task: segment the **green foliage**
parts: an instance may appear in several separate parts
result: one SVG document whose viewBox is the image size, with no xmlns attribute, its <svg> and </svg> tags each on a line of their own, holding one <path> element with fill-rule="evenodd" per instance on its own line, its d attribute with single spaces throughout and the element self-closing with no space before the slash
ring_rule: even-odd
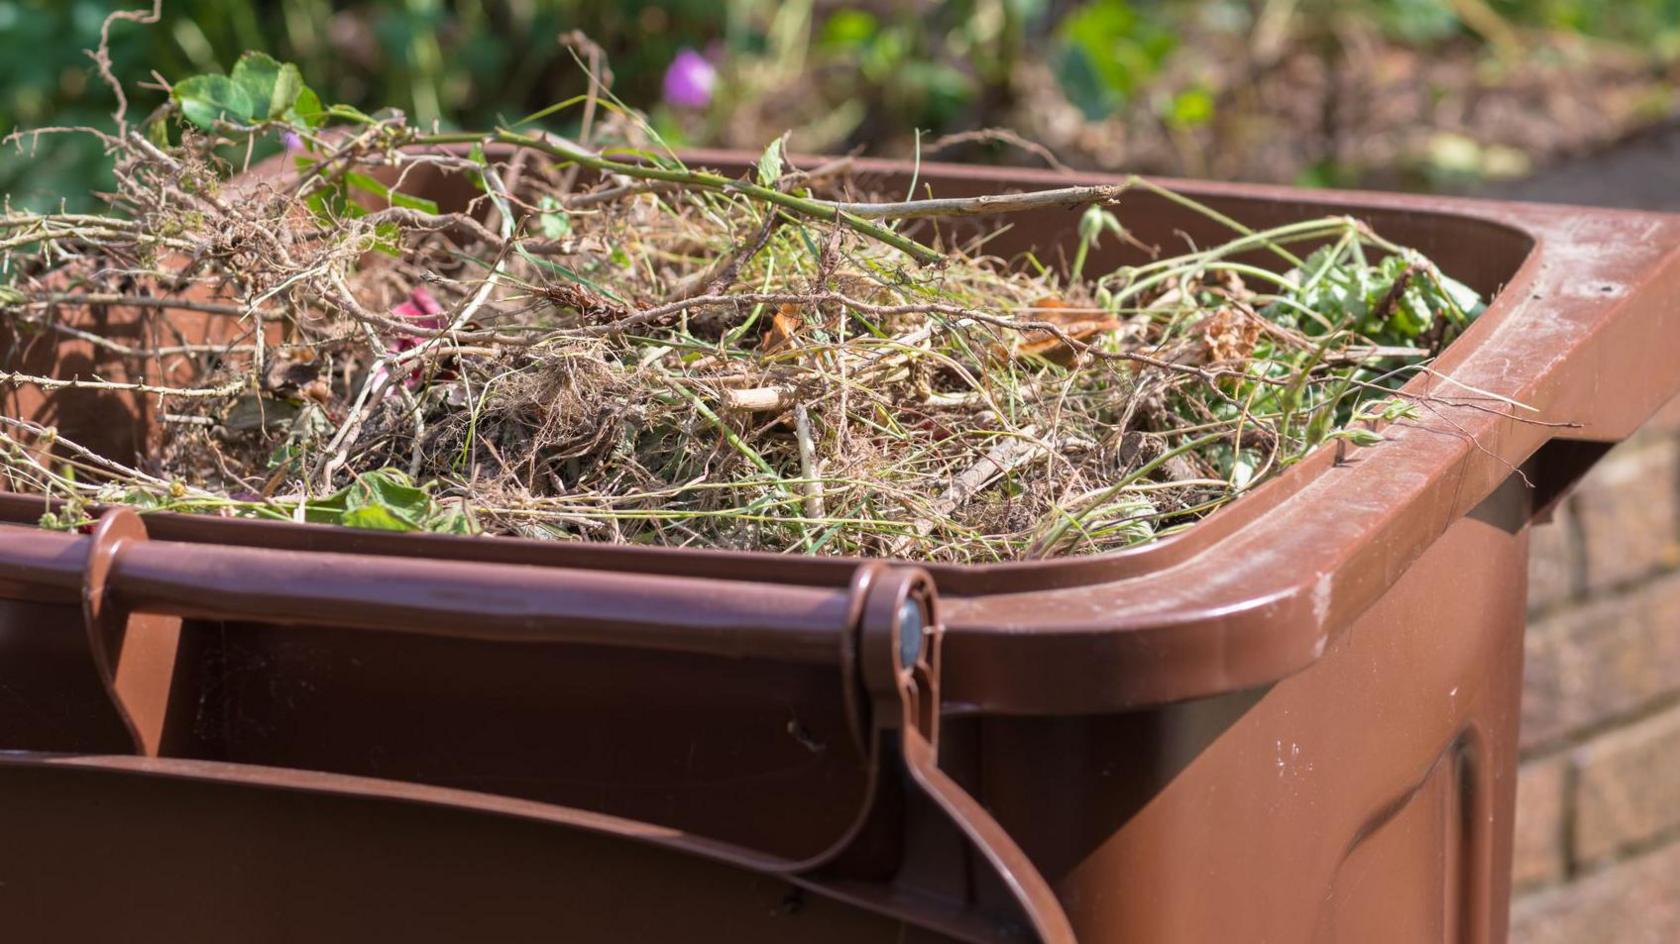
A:
<svg viewBox="0 0 1680 944">
<path fill-rule="evenodd" d="M 1413 251 L 1389 244 L 1368 245 L 1354 224 L 1343 221 L 1344 231 L 1333 242 L 1314 251 L 1284 276 L 1275 301 L 1260 312 L 1268 320 L 1315 343 L 1308 350 L 1264 332 L 1255 337 L 1246 376 L 1222 381 L 1220 389 L 1185 395 L 1184 416 L 1234 421 L 1244 416 L 1278 416 L 1279 436 L 1292 444 L 1276 461 L 1291 464 L 1325 441 L 1340 440 L 1356 446 L 1378 445 L 1383 436 L 1359 425 L 1417 418 L 1415 405 L 1403 398 L 1370 399 L 1370 393 L 1400 387 L 1412 374 L 1380 361 L 1338 366 L 1326 361 L 1332 351 L 1345 349 L 1351 340 L 1399 349 L 1437 349 L 1449 343 L 1485 308 L 1476 291 L 1441 273 L 1432 262 Z M 1222 444 L 1210 451 L 1215 469 L 1239 483 L 1248 483 L 1267 464 L 1263 451 Z M 1312 369 L 1327 372 L 1319 384 L 1299 382 Z M 1204 305 L 1218 304 L 1217 295 L 1198 299 Z M 1367 250 L 1381 250 L 1382 256 L 1367 258 Z"/>
<path fill-rule="evenodd" d="M 296 66 L 290 63 L 281 63 L 265 53 L 247 51 L 238 60 L 231 73 L 232 81 L 246 92 L 253 106 L 252 117 L 257 120 L 277 118 L 291 111 L 304 89 L 302 78 Z"/>
<path fill-rule="evenodd" d="M 922 7 L 905 6 L 895 14 L 840 8 L 813 26 L 814 43 L 804 66 L 846 77 L 846 82 L 825 83 L 824 91 L 851 107 L 865 123 L 940 132 L 961 125 L 976 105 L 1010 87 L 1013 69 L 1024 53 L 1023 23 L 1033 15 L 1033 4 L 977 0 L 951 0 Z"/>
<path fill-rule="evenodd" d="M 277 119 L 316 127 L 329 117 L 356 122 L 377 106 L 399 107 L 418 125 L 485 127 L 584 92 L 585 81 L 559 36 L 578 29 L 600 43 L 612 64 L 615 94 L 642 107 L 658 102 L 664 70 L 680 48 L 704 49 L 720 66 L 718 101 L 703 121 L 684 124 L 655 108 L 655 125 L 678 140 L 708 144 L 722 138 L 736 107 L 786 94 L 790 74 L 811 83 L 809 134 L 835 150 L 1000 122 L 1017 90 L 1021 64 L 1047 60 L 1069 100 L 1094 119 L 1142 104 L 1175 130 L 1196 129 L 1213 119 L 1214 96 L 1195 76 L 1181 77 L 1170 69 L 1189 35 L 1251 32 L 1261 11 L 1288 7 L 1292 32 L 1331 38 L 1348 23 L 1374 28 L 1394 40 L 1418 45 L 1483 38 L 1460 18 L 1457 0 L 1092 0 L 1054 5 L 1044 0 L 938 0 L 921 4 L 832 5 L 803 0 L 628 0 L 618 3 L 560 0 L 165 0 L 162 22 L 152 27 L 119 22 L 110 30 L 113 71 L 128 88 L 131 122 L 143 122 L 163 96 L 139 86 L 153 73 L 188 77 L 175 94 L 192 125 Z M 109 126 L 115 98 L 93 70 L 85 51 L 98 46 L 101 22 L 112 9 L 145 7 L 143 0 L 0 0 L 0 133 L 47 126 Z M 1680 57 L 1680 0 L 1476 0 L 1517 30 L 1560 31 L 1621 43 L 1660 62 Z M 87 209 L 91 192 L 114 188 L 96 141 L 85 135 L 46 135 L 0 152 L 0 189 L 18 207 Z M 1305 174 L 1305 182 L 1344 182 L 1339 168 Z M 258 51 L 222 73 L 239 50 Z M 550 114 L 564 132 L 575 114 Z M 321 94 L 302 85 L 298 72 L 308 74 Z"/>
<path fill-rule="evenodd" d="M 1457 33 L 1463 27 L 1450 0 L 1364 0 L 1369 16 L 1386 32 L 1405 41 L 1416 43 L 1427 43 L 1441 40 Z"/>
<path fill-rule="evenodd" d="M 332 524 L 376 530 L 403 531 L 425 531 L 459 534 L 476 534 L 478 529 L 470 514 L 458 503 L 439 504 L 426 489 L 415 485 L 405 473 L 392 469 L 379 469 L 362 473 L 348 485 L 327 497 L 304 504 L 304 519 L 310 523 Z"/>
<path fill-rule="evenodd" d="M 561 207 L 559 200 L 550 195 L 544 195 L 539 202 L 540 211 L 537 215 L 539 229 L 545 239 L 554 240 L 562 239 L 570 233 L 572 228 L 569 214 Z"/>
<path fill-rule="evenodd" d="M 1680 0 L 1489 0 L 1489 5 L 1503 15 L 1544 28 L 1580 33 L 1592 36 L 1625 40 L 1672 39 L 1680 29 Z"/>
<path fill-rule="evenodd" d="M 293 520 L 374 530 L 472 535 L 480 533 L 480 527 L 471 510 L 461 500 L 438 502 L 427 488 L 416 486 L 404 472 L 387 468 L 363 472 L 343 488 L 323 498 L 296 504 L 258 499 L 212 498 L 188 494 L 178 483 L 166 492 L 134 487 L 98 499 L 102 503 L 115 503 L 147 511 L 217 512 L 237 517 L 273 520 Z M 72 491 L 66 495 L 66 504 L 57 512 L 45 512 L 37 523 L 43 528 L 70 530 L 90 525 L 94 520 L 88 499 Z M 73 470 L 66 469 L 66 479 L 73 479 Z"/>
<path fill-rule="evenodd" d="M 1204 125 L 1213 118 L 1215 105 L 1212 93 L 1207 88 L 1198 86 L 1183 90 L 1173 96 L 1165 112 L 1164 117 L 1170 126 L 1181 129 L 1189 129 Z"/>
<path fill-rule="evenodd" d="M 218 121 L 249 123 L 255 110 L 253 101 L 246 89 L 228 77 L 219 75 L 202 75 L 187 78 L 174 87 L 172 94 L 184 117 L 202 129 L 212 129 Z"/>
<path fill-rule="evenodd" d="M 392 189 L 376 179 L 363 173 L 351 171 L 343 174 L 343 180 L 349 187 L 372 195 L 392 206 L 407 208 L 430 214 L 437 214 L 440 208 L 434 201 Z"/>
<path fill-rule="evenodd" d="M 1349 253 L 1343 245 L 1315 250 L 1292 275 L 1299 281 L 1300 289 L 1285 296 L 1291 303 L 1272 312 L 1281 322 L 1299 326 L 1310 337 L 1335 329 L 1357 332 L 1380 344 L 1408 345 L 1424 337 L 1437 328 L 1437 318 L 1445 321 L 1445 330 L 1454 332 L 1470 321 L 1483 307 L 1476 292 L 1437 271 L 1431 262 L 1413 253 L 1392 253 L 1373 265 Z M 1319 314 L 1325 320 L 1301 319 L 1290 313 L 1304 308 Z"/>
<path fill-rule="evenodd" d="M 292 103 L 293 116 L 313 127 L 326 117 L 321 100 L 341 102 L 333 116 L 353 122 L 356 109 L 395 106 L 420 123 L 488 125 L 582 91 L 586 82 L 558 36 L 577 28 L 603 43 L 618 79 L 614 89 L 632 102 L 655 102 L 664 68 L 679 47 L 699 47 L 727 32 L 741 2 L 632 0 L 608 4 L 573 0 L 164 0 L 162 22 L 149 27 L 120 21 L 111 28 L 112 71 L 127 87 L 130 122 L 142 122 L 165 96 L 139 87 L 153 72 L 172 77 L 219 73 L 243 50 L 255 50 L 308 74 L 321 94 L 303 88 Z M 86 51 L 98 47 L 102 20 L 111 10 L 146 7 L 146 0 L 0 0 L 0 134 L 47 126 L 110 127 L 115 98 L 94 72 Z M 85 210 L 94 205 L 90 193 L 115 187 L 97 140 L 85 135 L 46 135 L 19 148 L 0 149 L 0 190 L 19 208 Z M 272 94 L 230 93 L 219 81 L 208 95 L 192 88 L 193 123 L 245 114 L 255 118 L 263 102 L 288 96 L 284 66 L 274 72 Z"/>
<path fill-rule="evenodd" d="M 1158 72 L 1177 43 L 1177 37 L 1163 18 L 1141 14 L 1128 0 L 1094 0 L 1076 9 L 1057 28 L 1061 46 L 1057 61 L 1058 76 L 1071 100 L 1090 118 L 1099 118 L 1127 104 L 1140 87 Z"/>
<path fill-rule="evenodd" d="M 241 56 L 228 76 L 209 74 L 190 76 L 174 85 L 171 98 L 187 120 L 202 130 L 212 130 L 219 121 L 249 126 L 279 119 L 304 130 L 318 127 L 328 114 L 315 93 L 304 85 L 298 68 L 290 63 L 281 63 L 264 53 L 249 51 Z"/>
</svg>

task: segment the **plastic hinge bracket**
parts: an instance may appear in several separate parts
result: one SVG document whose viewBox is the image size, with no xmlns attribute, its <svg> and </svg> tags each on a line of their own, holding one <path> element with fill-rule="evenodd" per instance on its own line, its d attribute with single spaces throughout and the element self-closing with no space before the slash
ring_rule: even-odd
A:
<svg viewBox="0 0 1680 944">
<path fill-rule="evenodd" d="M 130 612 L 110 590 L 111 577 L 125 548 L 148 540 L 144 520 L 133 509 L 121 508 L 104 512 L 93 529 L 83 581 L 82 602 L 89 649 L 102 684 L 129 733 L 137 754 L 153 758 L 160 755 L 180 638 L 181 618 L 168 615 Z"/>
<path fill-rule="evenodd" d="M 874 734 L 898 733 L 899 755 L 911 780 L 953 823 L 1003 881 L 1040 940 L 1048 944 L 1072 944 L 1075 940 L 1071 924 L 1055 893 L 1033 863 L 983 806 L 938 766 L 940 660 L 943 636 L 932 579 L 920 568 L 871 563 L 861 566 L 853 581 L 855 606 L 859 608 L 855 648 L 861 686 L 867 696 Z M 878 763 L 879 749 L 870 752 L 872 767 Z"/>
</svg>

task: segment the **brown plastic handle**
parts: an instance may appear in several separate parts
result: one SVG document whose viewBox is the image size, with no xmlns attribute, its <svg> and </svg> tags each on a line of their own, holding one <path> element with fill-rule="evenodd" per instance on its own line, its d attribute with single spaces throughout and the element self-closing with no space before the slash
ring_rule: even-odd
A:
<svg viewBox="0 0 1680 944">
<path fill-rule="evenodd" d="M 529 567 L 198 545 L 149 540 L 142 517 L 130 508 L 107 510 L 89 538 L 44 532 L 0 544 L 0 567 L 17 566 L 61 586 L 71 569 L 79 570 L 90 650 L 101 679 L 143 757 L 160 758 L 182 618 L 249 620 L 434 635 L 499 642 L 569 642 L 839 665 L 838 678 L 869 773 L 852 820 L 823 850 L 797 861 L 709 843 L 711 853 L 761 871 L 816 877 L 843 857 L 878 815 L 885 738 L 896 728 L 897 752 L 915 785 L 932 799 L 1000 877 L 1043 942 L 1072 942 L 1071 927 L 1051 887 L 1013 840 L 982 806 L 937 767 L 940 626 L 933 582 L 921 568 L 864 562 L 847 588 L 753 584 L 750 594 L 736 582 Z"/>
<path fill-rule="evenodd" d="M 848 586 L 803 586 L 744 580 L 660 576 L 520 565 L 190 544 L 147 539 L 132 509 L 108 511 L 94 538 L 39 530 L 7 529 L 14 537 L 0 542 L 0 572 L 22 590 L 17 597 L 69 601 L 82 593 L 93 549 L 101 598 L 115 601 L 123 611 L 215 620 L 249 620 L 509 642 L 559 642 L 765 659 L 801 664 L 832 664 L 837 660 L 853 593 Z M 136 524 L 119 528 L 108 522 L 132 517 Z"/>
</svg>

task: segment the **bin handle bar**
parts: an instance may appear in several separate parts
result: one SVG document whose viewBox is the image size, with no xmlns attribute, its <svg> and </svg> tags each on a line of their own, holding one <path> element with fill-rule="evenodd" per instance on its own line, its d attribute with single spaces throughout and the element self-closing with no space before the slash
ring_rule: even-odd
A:
<svg viewBox="0 0 1680 944">
<path fill-rule="evenodd" d="M 142 755 L 160 757 L 183 617 L 324 625 L 504 642 L 566 642 L 836 665 L 853 735 L 867 760 L 869 784 L 852 821 L 826 848 L 802 860 L 786 860 L 738 849 L 739 861 L 767 871 L 815 876 L 847 854 L 874 820 L 888 813 L 878 805 L 884 740 L 896 729 L 897 754 L 915 784 L 947 815 L 1004 882 L 1042 942 L 1072 944 L 1072 928 L 1053 890 L 1004 829 L 937 764 L 941 631 L 932 580 L 922 569 L 871 562 L 859 566 L 847 588 L 804 587 L 416 559 L 196 545 L 148 540 L 143 519 L 133 509 L 117 508 L 103 514 L 86 544 L 82 590 L 89 645 L 101 679 Z M 38 532 L 43 544 L 20 554 L 14 542 L 0 546 L 0 566 L 8 555 L 33 559 L 36 573 L 66 566 L 81 538 Z"/>
<path fill-rule="evenodd" d="M 559 642 L 765 659 L 801 664 L 834 664 L 853 592 L 849 587 L 814 587 L 441 560 L 148 541 L 141 518 L 130 509 L 114 509 L 100 517 L 84 567 L 76 567 L 74 547 L 86 540 L 39 531 L 31 540 L 49 543 L 28 552 L 72 568 L 101 600 L 109 598 L 127 612 L 188 618 L 322 626 L 513 643 Z"/>
</svg>

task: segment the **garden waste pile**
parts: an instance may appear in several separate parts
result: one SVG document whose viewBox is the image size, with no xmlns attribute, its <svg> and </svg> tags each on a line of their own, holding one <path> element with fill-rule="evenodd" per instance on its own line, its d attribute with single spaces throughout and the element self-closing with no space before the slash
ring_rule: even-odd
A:
<svg viewBox="0 0 1680 944">
<path fill-rule="evenodd" d="M 1093 553 L 1150 541 L 1195 522 L 1330 440 L 1361 447 L 1428 405 L 1396 391 L 1474 319 L 1482 302 L 1428 259 L 1343 216 L 1255 231 L 1143 180 L 977 199 L 875 190 L 846 160 L 795 162 L 773 141 L 750 174 L 729 177 L 681 162 L 634 112 L 598 94 L 482 134 L 412 128 L 402 115 L 323 105 L 289 66 L 249 53 L 230 74 L 180 81 L 166 109 L 102 135 L 118 172 L 105 214 L 6 213 L 0 226 L 5 393 L 110 390 L 144 398 L 153 427 L 137 458 L 107 455 L 9 409 L 0 417 L 5 487 L 59 499 L 45 523 L 73 528 L 101 505 L 386 528 L 663 545 L 979 562 Z M 1215 245 L 1144 246 L 1129 232 L 1128 198 L 1146 191 L 1217 219 L 1230 237 Z M 988 247 L 1017 210 L 1065 208 L 1068 238 L 1033 255 L 994 257 Z M 23 371 L 31 345 L 80 342 L 127 366 L 126 379 Z M 141 328 L 105 337 L 89 313 L 130 311 Z M 1132 265 L 1099 271 L 1089 260 L 1112 243 L 1128 243 Z M 244 175 L 254 145 L 278 145 L 280 169 Z M 583 112 L 580 132 L 568 138 L 535 129 L 546 119 Z M 434 204 L 415 183 L 424 179 L 465 195 L 459 206 Z"/>
</svg>

